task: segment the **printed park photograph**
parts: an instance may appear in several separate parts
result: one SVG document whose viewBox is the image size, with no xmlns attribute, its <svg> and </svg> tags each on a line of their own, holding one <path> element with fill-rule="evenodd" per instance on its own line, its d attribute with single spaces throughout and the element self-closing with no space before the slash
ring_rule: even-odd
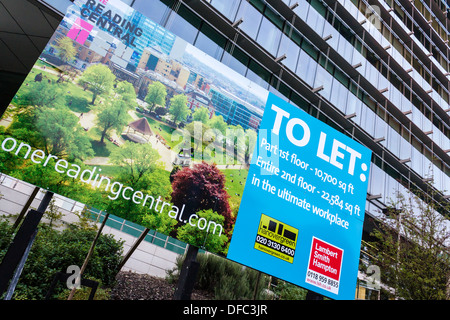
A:
<svg viewBox="0 0 450 320">
<path fill-rule="evenodd" d="M 72 21 L 77 16 L 68 14 L 61 23 L 12 101 L 0 122 L 2 145 L 0 172 L 25 181 L 156 231 L 215 253 L 226 255 L 234 224 L 246 181 L 248 169 L 264 107 L 267 92 L 156 24 L 151 27 L 162 29 L 165 33 L 147 32 L 153 35 L 132 49 L 102 30 L 93 31 L 82 44 L 70 36 Z"/>
</svg>

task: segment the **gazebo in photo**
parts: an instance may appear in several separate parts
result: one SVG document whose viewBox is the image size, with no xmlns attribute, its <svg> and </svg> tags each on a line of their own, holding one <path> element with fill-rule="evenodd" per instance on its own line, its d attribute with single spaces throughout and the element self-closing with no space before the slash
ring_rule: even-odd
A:
<svg viewBox="0 0 450 320">
<path fill-rule="evenodd" d="M 126 136 L 131 140 L 138 143 L 147 143 L 148 141 L 148 137 L 152 136 L 154 134 L 153 133 L 147 120 L 145 117 L 143 117 L 139 119 L 129 123 L 127 132 Z M 134 130 L 132 131 L 134 132 L 130 132 L 130 129 Z M 136 134 L 139 133 L 141 134 Z"/>
</svg>

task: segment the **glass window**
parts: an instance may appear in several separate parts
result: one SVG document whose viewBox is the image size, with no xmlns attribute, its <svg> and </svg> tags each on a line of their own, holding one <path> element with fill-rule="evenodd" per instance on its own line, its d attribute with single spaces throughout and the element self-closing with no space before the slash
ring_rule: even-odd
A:
<svg viewBox="0 0 450 320">
<path fill-rule="evenodd" d="M 331 103 L 345 114 L 347 102 L 347 94 L 348 90 L 336 79 L 333 79 L 330 100 Z"/>
<path fill-rule="evenodd" d="M 306 21 L 306 18 L 309 10 L 313 10 L 306 0 L 301 0 L 297 1 L 294 1 L 299 3 L 299 7 L 298 5 L 293 11 L 303 20 Z"/>
<path fill-rule="evenodd" d="M 279 14 L 271 9 L 270 7 L 266 6 L 265 5 L 264 12 L 264 16 L 270 21 L 280 30 L 282 30 L 285 22 L 285 19 Z M 260 2 L 259 0 L 257 1 Z"/>
<path fill-rule="evenodd" d="M 352 59 L 352 55 L 354 50 L 354 47 L 346 40 L 344 36 L 340 35 L 339 36 L 338 47 L 338 51 L 341 55 L 347 62 L 351 63 Z"/>
<path fill-rule="evenodd" d="M 277 53 L 277 57 L 281 57 L 285 53 L 286 57 L 282 62 L 285 66 L 294 72 L 295 72 L 299 55 L 300 49 L 298 45 L 296 44 L 290 39 L 285 35 L 283 34 L 281 37 L 279 48 Z"/>
<path fill-rule="evenodd" d="M 246 77 L 262 87 L 268 90 L 270 78 L 270 73 L 256 62 L 254 60 L 250 60 L 249 66 Z"/>
<path fill-rule="evenodd" d="M 204 52 L 213 57 L 219 60 L 221 57 L 226 43 L 226 39 L 211 27 L 205 23 L 203 23 L 198 36 L 195 42 L 195 46 Z"/>
<path fill-rule="evenodd" d="M 423 156 L 423 169 L 424 177 L 428 178 L 432 177 L 433 173 L 432 171 L 433 169 L 433 165 L 432 163 L 427 157 Z"/>
<path fill-rule="evenodd" d="M 325 22 L 324 29 L 322 35 L 323 38 L 328 37 L 329 35 L 333 36 L 331 38 L 327 40 L 327 42 L 330 46 L 336 50 L 337 50 L 338 46 L 339 38 L 339 33 L 331 24 L 326 21 Z"/>
<path fill-rule="evenodd" d="M 337 68 L 335 68 L 334 73 L 334 77 L 342 84 L 347 88 L 349 88 L 350 84 L 350 79 L 344 72 Z"/>
<path fill-rule="evenodd" d="M 310 4 L 311 2 L 311 7 L 315 9 L 321 16 L 325 17 L 326 13 L 326 8 L 322 2 L 321 0 L 309 0 Z"/>
<path fill-rule="evenodd" d="M 413 108 L 412 113 L 412 122 L 418 126 L 418 127 L 422 129 L 423 127 L 423 121 L 424 117 L 422 113 L 416 108 Z"/>
<path fill-rule="evenodd" d="M 324 24 L 325 20 L 316 10 L 312 9 L 308 10 L 308 15 L 306 21 L 309 26 L 319 34 L 319 35 L 323 33 Z"/>
<path fill-rule="evenodd" d="M 274 56 L 276 55 L 280 40 L 281 36 L 281 31 L 273 24 L 267 19 L 263 17 L 256 41 L 265 49 Z"/>
<path fill-rule="evenodd" d="M 400 108 L 402 112 L 408 111 L 412 109 L 412 105 L 408 98 L 402 95 L 401 99 Z"/>
<path fill-rule="evenodd" d="M 331 87 L 332 82 L 333 78 L 330 73 L 328 73 L 325 69 L 320 66 L 317 66 L 317 71 L 313 87 L 316 88 L 323 86 L 323 89 L 319 91 L 319 94 L 323 96 L 324 98 L 328 100 L 330 99 Z"/>
<path fill-rule="evenodd" d="M 375 115 L 376 119 L 374 134 L 374 137 L 378 139 L 379 138 L 384 138 L 386 139 L 382 142 L 383 146 L 385 142 L 386 142 L 387 136 L 387 130 L 388 126 L 386 122 L 380 117 Z"/>
<path fill-rule="evenodd" d="M 361 67 L 360 65 L 356 70 L 361 73 L 364 74 L 365 68 L 366 60 L 362 54 L 355 49 L 353 49 L 352 60 L 352 65 L 357 65 L 360 63 L 361 63 Z"/>
<path fill-rule="evenodd" d="M 421 176 L 423 175 L 423 156 L 417 149 L 413 148 L 412 149 L 412 153 L 411 162 L 409 163 L 411 168 L 417 173 Z"/>
<path fill-rule="evenodd" d="M 397 197 L 400 187 L 399 189 L 399 184 L 395 179 L 388 175 L 386 175 L 386 188 L 384 192 L 385 192 L 386 196 L 385 203 L 387 204 L 394 203 L 397 201 Z"/>
<path fill-rule="evenodd" d="M 380 74 L 378 78 L 378 84 L 377 88 L 382 89 L 388 88 L 389 90 L 389 84 L 390 84 L 388 80 L 381 74 Z M 387 97 L 389 96 L 389 92 L 384 92 L 383 94 Z"/>
<path fill-rule="evenodd" d="M 378 79 L 379 73 L 377 69 L 370 64 L 368 63 L 366 66 L 365 74 L 364 75 L 367 80 L 371 83 L 375 85 L 378 85 Z"/>
<path fill-rule="evenodd" d="M 222 58 L 221 62 L 223 63 L 235 71 L 239 73 L 244 76 L 245 76 L 247 70 L 247 66 L 246 65 L 249 61 L 245 62 L 245 65 L 231 54 L 225 51 Z"/>
<path fill-rule="evenodd" d="M 309 103 L 292 90 L 290 97 L 290 103 L 291 103 L 299 107 L 305 111 L 308 112 L 309 107 Z"/>
<path fill-rule="evenodd" d="M 220 12 L 226 17 L 230 20 L 234 22 L 236 18 L 236 13 L 238 8 L 241 1 L 242 0 L 211 0 L 210 3 Z"/>
<path fill-rule="evenodd" d="M 319 55 L 319 50 L 316 49 L 309 41 L 305 40 L 303 42 L 302 40 L 301 46 L 302 50 L 306 52 L 311 57 L 316 61 L 318 61 Z"/>
<path fill-rule="evenodd" d="M 386 138 L 387 142 L 387 146 L 390 151 L 396 156 L 400 159 L 403 159 L 400 154 L 400 142 L 403 138 L 392 128 L 388 126 L 388 134 Z"/>
<path fill-rule="evenodd" d="M 433 183 L 434 187 L 440 191 L 442 191 L 444 190 L 443 181 L 443 173 L 438 167 L 433 164 Z"/>
<path fill-rule="evenodd" d="M 289 102 L 289 99 L 278 90 L 272 86 L 269 86 L 269 92 L 270 92 L 274 94 L 287 102 Z"/>
<path fill-rule="evenodd" d="M 442 181 L 443 186 L 443 190 L 445 194 L 450 195 L 450 177 L 445 174 L 443 174 L 443 183 Z"/>
<path fill-rule="evenodd" d="M 166 27 L 167 29 L 191 44 L 193 44 L 195 40 L 198 33 L 198 29 L 201 24 L 201 20 L 186 8 L 183 5 L 179 7 L 178 13 L 172 12 L 168 20 Z"/>
<path fill-rule="evenodd" d="M 174 0 L 167 1 L 167 0 L 163 2 L 159 0 L 135 0 L 135 1 L 132 7 L 136 10 L 140 12 L 155 22 L 159 24 L 163 25 L 168 16 L 170 12 L 170 8 L 174 1 Z"/>
<path fill-rule="evenodd" d="M 356 117 L 351 119 L 359 124 L 360 123 L 361 113 L 361 107 L 362 103 L 354 94 L 349 91 L 348 90 L 347 99 L 347 104 L 345 113 L 346 115 L 350 115 L 354 113 L 356 113 Z"/>
<path fill-rule="evenodd" d="M 372 195 L 383 195 L 384 194 L 385 182 L 386 173 L 376 165 L 372 163 L 371 162 L 370 175 L 368 183 L 368 192 Z"/>
<path fill-rule="evenodd" d="M 389 85 L 389 91 L 387 92 L 389 95 L 389 99 L 392 103 L 395 106 L 399 107 L 401 104 L 401 98 L 402 94 L 400 92 L 394 85 L 390 84 Z"/>
<path fill-rule="evenodd" d="M 243 22 L 239 26 L 240 29 L 247 34 L 250 38 L 256 39 L 256 37 L 262 17 L 261 13 L 250 4 L 246 1 L 242 1 L 240 5 L 236 16 L 236 20 L 242 18 Z"/>
<path fill-rule="evenodd" d="M 314 83 L 314 78 L 316 71 L 317 64 L 306 52 L 302 50 L 300 53 L 296 73 L 299 77 L 312 87 Z"/>
<path fill-rule="evenodd" d="M 374 112 L 370 109 L 368 107 L 364 106 L 362 109 L 361 121 L 361 125 L 363 129 L 373 137 L 375 138 L 374 135 L 375 124 L 376 120 L 376 116 Z"/>
</svg>

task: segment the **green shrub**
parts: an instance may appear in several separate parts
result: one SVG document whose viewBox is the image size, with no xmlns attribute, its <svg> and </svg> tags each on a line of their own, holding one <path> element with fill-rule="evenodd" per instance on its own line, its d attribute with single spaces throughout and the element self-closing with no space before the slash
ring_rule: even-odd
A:
<svg viewBox="0 0 450 320">
<path fill-rule="evenodd" d="M 213 254 L 200 254 L 196 257 L 199 264 L 199 269 L 195 286 L 196 289 L 204 290 L 214 294 L 216 300 L 232 300 L 253 299 L 253 295 L 258 278 L 258 271 L 245 267 L 232 261 Z M 175 269 L 168 272 L 167 280 L 173 283 L 177 281 L 184 259 L 181 255 L 177 262 Z M 264 298 L 263 290 L 267 288 L 268 278 L 262 273 L 259 280 L 258 291 L 255 299 L 260 299 Z"/>
<path fill-rule="evenodd" d="M 278 279 L 278 283 L 276 287 L 274 287 L 273 291 L 277 300 L 305 300 L 308 290 L 305 289 L 293 284 L 279 280 Z"/>
<path fill-rule="evenodd" d="M 99 284 L 94 296 L 93 300 L 110 300 L 110 293 L 111 289 L 107 288 L 103 288 L 101 281 L 97 279 L 91 277 L 87 277 L 91 280 L 99 282 Z M 91 292 L 91 288 L 82 286 L 82 287 L 76 290 L 74 295 L 73 296 L 72 300 L 88 300 Z M 71 291 L 70 289 L 65 289 L 59 293 L 56 297 L 56 299 L 61 300 L 67 300 L 69 295 Z"/>
<path fill-rule="evenodd" d="M 13 296 L 13 299 L 28 299 L 38 300 L 44 298 L 56 273 L 65 272 L 70 265 L 76 265 L 81 267 L 97 231 L 69 227 L 62 231 L 55 230 L 45 225 L 41 224 Z M 82 277 L 91 277 L 99 280 L 104 286 L 113 286 L 118 265 L 122 259 L 123 243 L 114 239 L 112 235 L 100 235 L 90 260 Z M 0 260 L 2 259 L 11 241 L 10 224 L 1 221 L 0 226 Z M 66 285 L 60 283 L 55 289 L 53 298 L 59 295 Z"/>
</svg>

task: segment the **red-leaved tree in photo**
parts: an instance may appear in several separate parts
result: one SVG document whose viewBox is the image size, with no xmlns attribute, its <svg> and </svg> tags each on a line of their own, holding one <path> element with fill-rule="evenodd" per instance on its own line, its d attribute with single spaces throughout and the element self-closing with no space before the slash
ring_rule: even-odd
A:
<svg viewBox="0 0 450 320">
<path fill-rule="evenodd" d="M 192 168 L 186 167 L 173 174 L 172 189 L 172 203 L 180 208 L 184 203 L 185 209 L 180 220 L 187 221 L 191 215 L 199 211 L 211 209 L 221 215 L 225 217 L 224 226 L 225 233 L 229 235 L 235 221 L 228 201 L 229 196 L 225 189 L 225 175 L 219 170 L 215 164 L 209 164 L 203 161 L 202 163 L 194 164 Z"/>
</svg>

